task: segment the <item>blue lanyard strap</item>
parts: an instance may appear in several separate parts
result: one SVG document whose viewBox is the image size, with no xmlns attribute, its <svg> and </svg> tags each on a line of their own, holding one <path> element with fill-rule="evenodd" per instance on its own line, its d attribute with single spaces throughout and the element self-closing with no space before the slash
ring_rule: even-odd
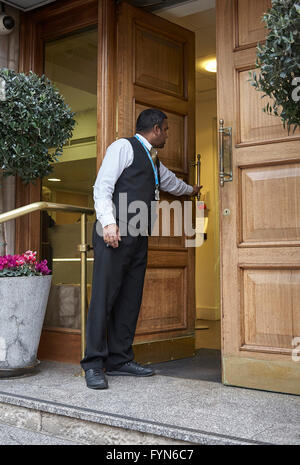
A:
<svg viewBox="0 0 300 465">
<path fill-rule="evenodd" d="M 136 135 L 134 137 L 139 141 L 145 150 L 151 163 L 153 169 L 155 180 L 155 184 L 157 189 L 159 187 L 159 183 L 157 167 L 155 166 L 150 153 L 149 151 L 141 139 Z"/>
</svg>

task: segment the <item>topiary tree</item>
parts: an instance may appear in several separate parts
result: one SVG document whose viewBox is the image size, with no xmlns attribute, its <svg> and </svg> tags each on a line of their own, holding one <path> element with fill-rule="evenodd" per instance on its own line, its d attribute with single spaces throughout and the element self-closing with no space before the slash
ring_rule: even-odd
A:
<svg viewBox="0 0 300 465">
<path fill-rule="evenodd" d="M 265 45 L 258 44 L 256 66 L 261 69 L 258 76 L 256 72 L 250 73 L 251 78 L 250 82 L 257 90 L 264 93 L 263 97 L 267 96 L 274 100 L 272 104 L 268 103 L 262 110 L 266 113 L 281 117 L 284 128 L 287 128 L 289 133 L 292 126 L 294 133 L 300 125 L 300 12 L 300 1 L 286 0 L 272 0 L 272 6 L 262 18 L 266 25 L 268 32 Z"/>
<path fill-rule="evenodd" d="M 74 114 L 56 88 L 45 76 L 39 76 L 32 72 L 27 75 L 6 69 L 0 69 L 0 78 L 5 82 L 4 97 L 0 105 L 0 164 L 4 175 L 17 175 L 26 183 L 48 175 L 52 170 L 52 164 L 62 154 L 63 146 L 72 135 L 75 122 L 73 118 Z"/>
<path fill-rule="evenodd" d="M 0 69 L 0 206 L 1 208 L 2 184 L 1 176 L 19 176 L 26 184 L 48 175 L 53 169 L 51 164 L 62 154 L 64 144 L 71 138 L 75 122 L 73 118 L 74 114 L 54 85 L 44 76 L 39 76 L 30 71 L 27 75 L 6 69 Z M 5 242 L 2 236 L 2 244 Z M 1 247 L 5 254 L 5 248 Z"/>
</svg>

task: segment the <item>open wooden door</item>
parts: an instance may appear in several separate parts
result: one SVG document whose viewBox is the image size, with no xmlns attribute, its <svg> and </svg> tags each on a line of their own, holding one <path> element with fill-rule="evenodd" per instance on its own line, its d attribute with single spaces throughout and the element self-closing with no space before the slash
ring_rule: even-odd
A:
<svg viewBox="0 0 300 465">
<path fill-rule="evenodd" d="M 221 249 L 221 277 L 223 382 L 226 384 L 287 393 L 300 394 L 300 241 L 300 141 L 299 132 L 290 136 L 282 129 L 281 119 L 263 114 L 262 108 L 266 103 L 248 81 L 249 71 L 255 68 L 256 44 L 264 39 L 265 31 L 261 18 L 272 2 L 265 0 L 217 0 L 218 118 L 224 120 L 224 126 L 233 128 L 232 147 L 233 180 L 220 187 Z"/>
<path fill-rule="evenodd" d="M 136 118 L 141 111 L 150 107 L 159 108 L 167 114 L 169 122 L 169 137 L 165 149 L 159 152 L 160 160 L 179 177 L 193 184 L 193 170 L 190 174 L 189 161 L 194 160 L 195 124 L 194 106 L 195 80 L 194 33 L 144 11 L 122 2 L 118 12 L 117 33 L 117 66 L 118 70 L 117 113 L 117 137 L 128 137 L 134 134 Z M 137 359 L 145 362 L 190 356 L 194 353 L 195 304 L 194 273 L 194 249 L 185 247 L 185 236 L 175 236 L 171 233 L 170 237 L 152 237 L 149 241 L 149 254 L 143 301 L 135 339 L 135 352 Z M 161 195 L 161 200 L 173 201 L 175 198 L 169 195 Z"/>
</svg>

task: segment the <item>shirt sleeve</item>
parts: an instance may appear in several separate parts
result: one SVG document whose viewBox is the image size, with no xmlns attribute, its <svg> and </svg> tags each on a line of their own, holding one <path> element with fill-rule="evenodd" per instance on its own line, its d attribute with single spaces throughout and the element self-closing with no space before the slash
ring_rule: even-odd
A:
<svg viewBox="0 0 300 465">
<path fill-rule="evenodd" d="M 176 177 L 174 173 L 167 168 L 160 162 L 160 189 L 169 193 L 176 196 L 187 195 L 191 195 L 193 192 L 193 187 L 187 184 L 183 181 Z"/>
<path fill-rule="evenodd" d="M 97 220 L 99 220 L 103 228 L 110 224 L 116 224 L 116 218 L 115 220 L 112 198 L 116 182 L 124 170 L 132 164 L 133 160 L 133 152 L 132 147 L 129 141 L 125 139 L 119 139 L 111 144 L 107 149 L 106 153 L 96 179 L 93 189 L 95 209 Z"/>
</svg>

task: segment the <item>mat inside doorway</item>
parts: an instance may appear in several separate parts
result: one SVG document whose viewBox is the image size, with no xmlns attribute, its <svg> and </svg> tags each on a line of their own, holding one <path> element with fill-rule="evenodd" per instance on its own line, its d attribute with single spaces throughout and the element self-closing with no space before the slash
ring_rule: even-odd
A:
<svg viewBox="0 0 300 465">
<path fill-rule="evenodd" d="M 158 363 L 151 365 L 155 370 L 158 375 L 169 376 L 187 379 L 202 380 L 221 383 L 221 351 L 209 349 L 198 349 L 194 357 Z"/>
</svg>

